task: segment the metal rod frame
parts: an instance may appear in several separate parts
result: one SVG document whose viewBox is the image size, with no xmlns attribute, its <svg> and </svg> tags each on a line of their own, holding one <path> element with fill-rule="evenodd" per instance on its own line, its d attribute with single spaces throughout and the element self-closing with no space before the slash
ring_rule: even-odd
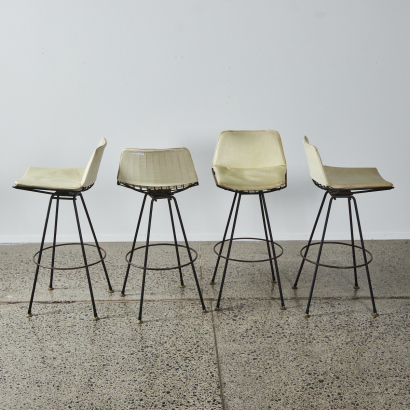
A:
<svg viewBox="0 0 410 410">
<path fill-rule="evenodd" d="M 258 191 L 254 192 L 246 191 L 247 192 L 236 191 L 234 196 L 222 241 L 217 243 L 214 247 L 214 251 L 218 256 L 212 279 L 210 283 L 211 285 L 215 285 L 215 279 L 219 264 L 221 258 L 225 259 L 225 263 L 215 311 L 219 311 L 226 274 L 229 260 L 230 261 L 249 263 L 256 263 L 269 261 L 271 269 L 272 278 L 272 282 L 275 283 L 277 278 L 281 302 L 281 309 L 284 310 L 286 309 L 284 302 L 277 260 L 283 253 L 283 248 L 273 240 L 272 232 L 268 213 L 264 194 L 267 192 L 263 191 Z M 259 238 L 234 238 L 234 234 L 242 195 L 251 195 L 253 194 L 257 194 L 259 198 L 261 213 L 265 236 L 265 239 Z M 259 260 L 247 260 L 231 258 L 230 255 L 233 241 L 242 239 L 265 241 L 267 245 L 268 257 L 267 259 Z M 230 239 L 228 241 L 226 238 L 235 204 L 236 206 L 234 218 L 231 231 Z M 223 249 L 225 242 L 229 242 L 228 248 L 226 256 L 222 255 Z M 281 249 L 281 253 L 276 256 L 275 245 Z M 216 248 L 220 245 L 221 246 L 218 252 Z M 274 260 L 275 268 L 273 266 L 272 262 Z M 276 271 L 276 277 L 275 276 L 275 269 Z"/>
<path fill-rule="evenodd" d="M 138 324 L 143 324 L 142 317 L 143 304 L 146 276 L 147 270 L 158 270 L 156 271 L 178 269 L 179 271 L 180 283 L 180 287 L 185 288 L 182 272 L 182 267 L 191 265 L 193 273 L 202 308 L 202 313 L 207 313 L 199 283 L 194 263 L 198 255 L 196 251 L 190 247 L 187 238 L 177 200 L 173 193 L 181 191 L 167 191 L 155 190 L 157 191 L 144 190 L 144 199 L 142 204 L 131 250 L 126 254 L 125 259 L 128 265 L 122 289 L 120 296 L 125 297 L 125 291 L 131 265 L 143 270 L 139 311 L 138 320 Z M 167 199 L 174 241 L 174 244 L 164 243 L 150 244 L 151 224 L 152 224 L 153 204 L 159 199 Z M 155 246 L 174 246 L 175 248 L 178 265 L 177 266 L 161 268 L 148 267 L 148 260 L 149 248 Z M 144 246 L 135 247 L 146 201 L 148 194 L 151 198 L 148 222 L 146 242 Z M 173 200 L 177 214 L 184 240 L 185 246 L 177 243 L 177 238 L 171 203 Z M 139 266 L 131 262 L 135 251 L 145 248 L 144 265 Z M 179 248 L 186 248 L 189 259 L 189 263 L 181 264 L 179 252 Z M 119 183 L 120 186 L 130 187 Z M 196 255 L 194 259 L 191 252 Z M 130 188 L 137 191 L 138 189 Z M 129 259 L 126 258 L 130 255 Z"/>
<path fill-rule="evenodd" d="M 356 199 L 354 195 L 359 193 L 374 192 L 388 190 L 393 188 L 382 188 L 350 190 L 336 190 L 325 187 L 312 180 L 318 187 L 326 191 L 323 197 L 310 237 L 307 245 L 301 249 L 301 253 L 302 261 L 296 279 L 292 288 L 296 289 L 305 261 L 315 264 L 315 268 L 306 310 L 304 316 L 307 318 L 311 317 L 309 313 L 314 287 L 319 266 L 324 266 L 329 268 L 344 269 L 354 269 L 354 289 L 359 289 L 357 274 L 357 268 L 365 266 L 372 306 L 372 316 L 378 317 L 375 302 L 368 265 L 373 259 L 371 253 L 365 248 Z M 350 244 L 342 242 L 330 241 L 325 241 L 325 236 L 328 222 L 333 201 L 342 198 L 348 200 L 350 235 Z M 340 266 L 321 264 L 320 262 L 323 246 L 325 244 L 336 244 L 350 246 L 352 251 L 353 266 Z M 326 217 L 322 234 L 321 241 L 312 243 L 313 236 L 315 232 L 326 198 L 329 193 L 331 197 L 329 201 Z M 353 201 L 361 246 L 355 245 L 354 243 L 353 220 L 352 216 L 351 201 Z M 316 261 L 315 262 L 306 258 L 310 247 L 315 245 L 320 245 Z M 358 265 L 356 261 L 355 248 L 362 250 L 364 263 Z M 371 255 L 369 261 L 367 255 Z"/>
<path fill-rule="evenodd" d="M 46 268 L 51 270 L 49 286 L 49 291 L 54 290 L 53 286 L 54 270 L 69 270 L 85 268 L 90 294 L 94 317 L 94 321 L 99 319 L 97 313 L 92 287 L 89 271 L 88 267 L 98 263 L 102 263 L 110 293 L 114 292 L 113 291 L 104 261 L 106 254 L 105 250 L 99 246 L 95 232 L 81 192 L 88 190 L 91 186 L 79 191 L 71 191 L 57 190 L 53 191 L 34 188 L 18 187 L 13 188 L 42 193 L 49 194 L 50 198 L 45 221 L 42 238 L 39 251 L 34 255 L 33 260 L 36 265 L 36 269 L 34 279 L 27 317 L 32 317 L 32 308 L 37 281 L 40 267 Z M 73 203 L 80 243 L 70 243 L 56 244 L 57 233 L 59 206 L 59 200 L 71 200 Z M 84 262 L 84 266 L 64 268 L 55 266 L 55 248 L 61 246 L 76 245 L 80 244 Z M 94 245 L 84 243 L 82 235 L 81 227 L 76 203 L 77 197 L 80 197 L 84 209 L 92 232 L 95 243 Z M 53 245 L 48 247 L 44 247 L 45 240 L 52 202 L 54 200 L 56 200 L 56 205 L 54 229 L 53 240 Z M 92 246 L 97 248 L 100 258 L 98 261 L 88 264 L 85 250 L 85 246 Z M 42 253 L 48 249 L 52 249 L 52 258 L 51 267 L 41 265 Z M 37 260 L 34 258 L 38 255 Z"/>
</svg>

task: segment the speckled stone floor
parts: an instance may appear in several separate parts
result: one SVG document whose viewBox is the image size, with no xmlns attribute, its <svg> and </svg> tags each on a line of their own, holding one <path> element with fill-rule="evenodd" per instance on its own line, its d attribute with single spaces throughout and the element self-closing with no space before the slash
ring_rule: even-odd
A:
<svg viewBox="0 0 410 410">
<path fill-rule="evenodd" d="M 216 261 L 211 242 L 190 243 L 198 252 L 196 267 L 208 313 L 203 314 L 190 267 L 183 268 L 186 287 L 180 289 L 178 270 L 148 272 L 142 324 L 137 323 L 142 271 L 132 268 L 124 299 L 120 294 L 126 267 L 123 256 L 130 248 L 130 243 L 104 243 L 107 267 L 115 293 L 109 294 L 101 265 L 95 265 L 90 270 L 100 321 L 93 321 L 85 270 L 55 271 L 54 291 L 48 291 L 48 270 L 40 270 L 32 318 L 26 317 L 34 272 L 32 256 L 38 249 L 38 244 L 0 245 L 0 409 L 230 409 L 410 409 L 410 241 L 367 241 L 366 246 L 374 256 L 370 269 L 379 317 L 372 318 L 371 304 L 364 268 L 358 270 L 360 289 L 354 289 L 353 271 L 319 268 L 309 319 L 304 316 L 314 265 L 306 264 L 297 289 L 291 289 L 300 264 L 299 250 L 304 241 L 281 242 L 285 252 L 278 260 L 286 309 L 281 311 L 278 286 L 272 283 L 268 263 L 229 263 L 220 312 L 215 309 L 222 273 L 220 266 L 214 287 L 209 284 Z M 233 257 L 263 259 L 266 255 L 266 244 L 259 242 L 235 243 Z M 175 253 L 171 247 L 151 249 L 150 259 L 157 268 L 175 263 Z M 72 266 L 81 263 L 77 246 L 58 249 L 57 259 L 59 266 Z M 323 260 L 340 264 L 351 264 L 350 250 L 327 246 Z M 97 258 L 90 248 L 89 259 Z M 49 255 L 45 255 L 44 263 L 49 262 Z"/>
</svg>

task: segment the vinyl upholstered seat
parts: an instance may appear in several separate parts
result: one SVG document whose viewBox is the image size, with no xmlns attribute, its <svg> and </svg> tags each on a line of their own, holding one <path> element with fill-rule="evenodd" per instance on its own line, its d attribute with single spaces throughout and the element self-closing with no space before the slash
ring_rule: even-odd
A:
<svg viewBox="0 0 410 410">
<path fill-rule="evenodd" d="M 372 304 L 374 317 L 378 316 L 375 304 L 368 265 L 372 260 L 372 256 L 369 251 L 365 249 L 355 194 L 389 190 L 393 188 L 393 184 L 383 179 L 376 168 L 351 168 L 324 166 L 317 148 L 309 143 L 308 137 L 304 137 L 303 142 L 308 162 L 309 169 L 311 177 L 316 186 L 326 191 L 323 197 L 322 202 L 307 245 L 301 249 L 302 261 L 293 288 L 296 289 L 305 261 L 309 262 L 316 265 L 313 277 L 310 293 L 306 310 L 305 317 L 309 317 L 310 306 L 312 298 L 316 278 L 319 266 L 324 266 L 328 268 L 347 269 L 354 269 L 354 289 L 359 290 L 357 274 L 357 268 L 365 266 L 367 278 Z M 347 199 L 348 204 L 351 240 L 349 244 L 343 242 L 325 241 L 325 236 L 331 208 L 333 201 L 339 199 Z M 345 245 L 351 247 L 353 263 L 352 266 L 338 266 L 320 263 L 321 259 L 322 249 L 325 244 L 330 244 Z M 312 243 L 313 236 L 319 220 L 327 195 L 330 195 L 329 204 L 322 235 L 320 242 Z M 361 246 L 355 245 L 352 215 L 352 201 L 354 206 Z M 319 245 L 319 249 L 315 262 L 307 258 L 310 246 Z M 359 265 L 356 263 L 355 249 L 361 249 L 364 263 Z"/>
<path fill-rule="evenodd" d="M 226 131 L 222 132 L 218 140 L 212 165 L 213 172 L 217 186 L 230 190 L 237 191 L 261 191 L 272 190 L 286 186 L 286 176 L 287 168 L 280 136 L 276 131 L 265 130 L 261 131 Z"/>
<path fill-rule="evenodd" d="M 214 285 L 221 256 L 225 262 L 216 309 L 220 309 L 221 298 L 229 260 L 233 260 L 230 255 L 233 241 L 241 239 L 252 239 L 266 242 L 268 258 L 263 260 L 255 261 L 234 260 L 242 262 L 262 262 L 269 261 L 272 277 L 272 282 L 276 283 L 275 269 L 281 301 L 281 309 L 285 309 L 278 266 L 276 259 L 282 254 L 276 255 L 275 245 L 280 248 L 280 244 L 274 243 L 265 198 L 266 193 L 286 188 L 287 182 L 287 167 L 280 136 L 277 131 L 267 130 L 261 130 L 253 131 L 244 130 L 240 131 L 223 131 L 220 135 L 216 147 L 212 165 L 212 170 L 217 187 L 221 188 L 235 193 L 222 241 L 217 244 L 214 249 L 218 256 L 212 279 L 210 284 Z M 233 238 L 241 199 L 243 195 L 258 195 L 259 199 L 265 238 Z M 236 209 L 230 239 L 226 239 L 235 205 Z M 230 241 L 226 256 L 221 255 L 226 241 Z M 218 252 L 216 246 L 221 246 Z M 273 261 L 275 265 L 273 269 Z"/>
<path fill-rule="evenodd" d="M 21 179 L 15 181 L 15 187 L 24 188 L 37 188 L 51 190 L 57 190 L 80 191 L 91 186 L 95 183 L 101 161 L 107 142 L 102 137 L 97 148 L 93 153 L 86 167 L 70 168 L 51 168 L 29 167 Z"/>
<path fill-rule="evenodd" d="M 118 182 L 132 186 L 139 187 L 151 190 L 178 189 L 194 185 L 198 183 L 198 179 L 192 159 L 189 150 L 185 148 L 161 149 L 137 149 L 129 148 L 123 150 L 121 155 L 119 169 L 117 178 Z"/>
<path fill-rule="evenodd" d="M 94 320 L 98 320 L 89 271 L 88 267 L 97 263 L 102 263 L 108 286 L 109 292 L 113 292 L 104 261 L 105 255 L 105 251 L 99 246 L 83 196 L 82 192 L 91 188 L 96 181 L 97 176 L 104 150 L 107 144 L 106 140 L 102 138 L 98 146 L 92 155 L 86 167 L 68 168 L 51 168 L 29 167 L 21 179 L 17 180 L 13 188 L 21 190 L 50 194 L 50 198 L 46 218 L 40 249 L 35 256 L 39 255 L 35 261 L 37 266 L 32 291 L 27 317 L 31 317 L 35 290 L 40 267 L 50 269 L 51 273 L 50 275 L 49 290 L 54 290 L 53 283 L 53 275 L 55 270 L 67 270 L 85 268 L 89 287 L 94 316 Z M 77 244 L 73 243 L 56 245 L 59 205 L 60 200 L 70 200 L 73 202 L 80 242 Z M 66 246 L 68 245 L 81 245 L 84 263 L 85 266 L 65 268 L 55 266 L 55 250 L 57 246 Z M 95 245 L 85 244 L 83 240 L 82 235 L 76 202 L 77 198 L 80 198 L 94 238 Z M 51 205 L 54 200 L 56 204 L 53 245 L 44 249 L 44 244 L 50 213 Z M 96 247 L 100 258 L 97 262 L 88 263 L 85 251 L 85 245 Z M 41 266 L 42 252 L 52 248 L 51 266 Z"/>
<path fill-rule="evenodd" d="M 180 285 L 183 289 L 185 286 L 181 267 L 191 265 L 203 312 L 206 313 L 206 309 L 202 295 L 194 264 L 195 260 L 192 256 L 192 252 L 197 256 L 196 251 L 189 246 L 175 194 L 198 184 L 198 179 L 189 150 L 185 148 L 153 149 L 127 148 L 122 151 L 117 178 L 117 184 L 144 194 L 144 198 L 142 204 L 132 247 L 125 257 L 128 264 L 124 280 L 121 296 L 125 298 L 125 291 L 131 265 L 143 270 L 138 324 L 142 324 L 142 310 L 143 306 L 146 272 L 154 270 L 160 271 L 178 269 L 180 278 Z M 153 246 L 170 246 L 170 243 L 162 243 L 150 244 L 151 225 L 154 202 L 161 199 L 167 199 L 174 240 L 174 244 L 177 262 L 177 266 L 162 268 L 153 268 L 148 266 L 149 248 Z M 147 197 L 148 195 L 151 199 L 146 241 L 146 245 L 136 248 L 136 242 Z M 172 208 L 172 201 L 176 210 L 184 239 L 185 246 L 178 244 L 177 239 Z M 145 248 L 144 266 L 133 263 L 134 252 Z M 189 262 L 182 265 L 178 248 L 185 248 L 188 254 Z"/>
</svg>

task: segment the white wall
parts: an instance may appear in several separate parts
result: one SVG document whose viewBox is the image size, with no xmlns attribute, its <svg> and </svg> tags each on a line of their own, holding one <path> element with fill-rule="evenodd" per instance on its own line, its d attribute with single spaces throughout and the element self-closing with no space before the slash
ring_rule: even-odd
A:
<svg viewBox="0 0 410 410">
<path fill-rule="evenodd" d="M 367 238 L 410 238 L 409 190 L 410 116 L 410 1 L 345 0 L 341 1 L 236 1 L 212 0 L 134 1 L 74 0 L 0 1 L 0 139 L 0 242 L 39 242 L 48 200 L 48 196 L 10 189 L 14 181 L 22 176 L 28 166 L 84 166 L 102 136 L 108 140 L 97 183 L 85 196 L 100 241 L 132 240 L 142 195 L 115 185 L 120 151 L 125 147 L 186 147 L 191 150 L 201 185 L 177 196 L 190 239 L 205 240 L 220 239 L 233 195 L 215 187 L 210 167 L 218 134 L 225 129 L 274 129 L 280 131 L 288 164 L 288 189 L 266 196 L 276 239 L 305 239 L 310 231 L 323 193 L 311 183 L 301 139 L 305 134 L 318 146 L 325 164 L 339 166 L 377 166 L 382 176 L 396 185 L 393 191 L 358 196 L 363 228 Z M 259 235 L 263 233 L 256 198 L 246 197 L 242 203 L 237 235 Z M 328 237 L 348 239 L 347 208 L 345 201 L 336 201 Z M 154 238 L 171 239 L 166 205 L 159 203 L 155 211 Z M 75 237 L 76 231 L 71 207 L 65 202 L 59 232 L 61 240 Z"/>
</svg>

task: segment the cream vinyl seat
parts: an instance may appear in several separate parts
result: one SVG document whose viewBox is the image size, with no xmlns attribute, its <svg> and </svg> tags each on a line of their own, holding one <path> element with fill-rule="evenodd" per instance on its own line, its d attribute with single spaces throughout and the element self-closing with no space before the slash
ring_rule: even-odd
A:
<svg viewBox="0 0 410 410">
<path fill-rule="evenodd" d="M 32 291 L 27 317 L 32 317 L 32 307 L 36 285 L 40 266 L 51 271 L 49 286 L 50 291 L 54 290 L 53 283 L 53 275 L 55 270 L 67 270 L 85 268 L 90 292 L 92 305 L 94 316 L 94 320 L 98 320 L 89 271 L 88 267 L 101 262 L 103 267 L 106 278 L 108 284 L 109 292 L 113 292 L 104 261 L 105 255 L 105 251 L 99 246 L 91 220 L 82 195 L 82 192 L 91 188 L 96 181 L 97 176 L 104 150 L 107 144 L 106 140 L 102 138 L 92 155 L 86 167 L 68 168 L 51 168 L 29 167 L 21 179 L 15 181 L 13 188 L 23 190 L 48 194 L 50 197 L 42 239 L 39 252 L 36 253 L 33 260 L 37 266 Z M 78 243 L 60 244 L 56 244 L 57 231 L 59 207 L 60 200 L 70 200 L 73 202 L 80 242 Z M 55 247 L 80 244 L 84 262 L 84 266 L 77 267 L 63 268 L 55 266 Z M 80 198 L 93 235 L 95 245 L 86 244 L 83 240 L 76 202 L 77 198 Z M 44 244 L 51 207 L 53 200 L 56 204 L 53 245 L 44 249 Z M 85 251 L 85 246 L 92 246 L 96 248 L 99 254 L 100 259 L 92 263 L 88 263 Z M 51 266 L 45 266 L 41 265 L 42 253 L 48 249 L 52 250 Z M 37 260 L 34 258 L 38 255 Z"/>
<path fill-rule="evenodd" d="M 294 284 L 293 289 L 297 289 L 298 281 L 304 265 L 305 260 L 316 265 L 314 273 L 309 297 L 305 317 L 309 317 L 309 311 L 317 273 L 319 266 L 324 266 L 329 268 L 348 269 L 354 269 L 354 289 L 358 290 L 357 268 L 365 266 L 366 274 L 371 297 L 374 317 L 378 316 L 375 304 L 368 265 L 372 260 L 372 256 L 369 251 L 365 249 L 355 194 L 388 190 L 393 189 L 393 184 L 383 179 L 376 168 L 351 168 L 324 166 L 317 148 L 311 144 L 305 135 L 303 142 L 307 158 L 311 178 L 316 186 L 326 191 L 322 200 L 322 202 L 307 245 L 301 249 L 302 262 Z M 348 204 L 351 240 L 349 244 L 343 242 L 325 241 L 325 236 L 331 208 L 332 202 L 339 198 L 348 199 Z M 324 244 L 334 244 L 343 245 L 351 247 L 353 262 L 353 266 L 337 266 L 320 263 L 322 251 Z M 320 242 L 312 243 L 312 239 L 317 226 L 327 195 L 331 197 L 329 203 L 321 240 Z M 351 202 L 354 206 L 361 246 L 354 245 L 354 235 Z M 315 261 L 307 259 L 307 255 L 310 247 L 315 245 L 319 245 L 319 251 Z M 364 263 L 359 265 L 356 261 L 355 249 L 361 249 Z"/>
<path fill-rule="evenodd" d="M 131 265 L 143 270 L 138 324 L 142 324 L 142 313 L 146 274 L 147 270 L 158 270 L 156 271 L 179 269 L 180 287 L 185 288 L 181 267 L 191 265 L 203 312 L 207 313 L 194 264 L 197 256 L 196 251 L 189 246 L 177 201 L 174 195 L 191 187 L 198 185 L 198 179 L 190 152 L 185 148 L 157 149 L 128 148 L 122 150 L 116 184 L 144 194 L 143 200 L 131 250 L 127 253 L 125 258 L 128 264 L 124 280 L 122 291 L 120 296 L 125 297 L 125 291 Z M 174 244 L 164 243 L 150 244 L 150 236 L 153 208 L 154 202 L 160 199 L 167 199 L 174 240 Z M 148 267 L 148 260 L 149 248 L 155 246 L 174 246 L 176 254 L 177 266 L 161 268 Z M 146 246 L 136 247 L 136 242 L 145 205 L 148 195 L 151 199 L 146 241 Z M 185 246 L 178 244 L 177 239 L 172 208 L 172 201 L 176 210 L 184 239 Z M 134 252 L 145 248 L 143 266 L 132 263 Z M 189 262 L 184 264 L 180 261 L 179 248 L 186 248 Z M 195 258 L 191 257 L 193 252 Z"/>
<path fill-rule="evenodd" d="M 70 168 L 51 168 L 29 167 L 21 179 L 15 181 L 15 187 L 37 188 L 51 190 L 57 190 L 80 191 L 90 187 L 95 183 L 104 150 L 107 144 L 106 140 L 102 137 L 97 148 L 93 153 L 86 167 Z"/>
<path fill-rule="evenodd" d="M 221 188 L 235 193 L 222 241 L 215 246 L 214 250 L 218 257 L 210 285 L 214 285 L 217 271 L 221 257 L 225 259 L 225 264 L 216 309 L 220 311 L 220 304 L 225 277 L 229 260 L 244 262 L 264 262 L 269 261 L 272 275 L 272 282 L 276 283 L 275 272 L 272 262 L 274 262 L 281 301 L 281 309 L 285 309 L 278 267 L 276 259 L 282 254 L 276 255 L 275 245 L 282 249 L 273 239 L 265 198 L 266 193 L 284 189 L 287 184 L 287 167 L 280 136 L 277 131 L 265 130 L 245 131 L 223 131 L 220 135 L 216 147 L 212 165 L 212 170 L 217 186 Z M 265 239 L 255 238 L 233 238 L 241 199 L 243 195 L 258 195 L 259 199 L 265 236 Z M 257 261 L 247 261 L 230 258 L 232 242 L 240 239 L 253 239 L 266 242 L 269 258 Z M 222 253 L 230 223 L 235 204 L 236 208 L 227 254 L 223 257 Z M 220 244 L 220 250 L 215 250 Z"/>
<path fill-rule="evenodd" d="M 216 148 L 212 166 L 213 171 L 216 182 L 219 187 L 235 191 L 262 191 L 271 190 L 286 186 L 286 176 L 287 168 L 280 136 L 276 131 L 224 131 L 220 135 Z"/>
</svg>

